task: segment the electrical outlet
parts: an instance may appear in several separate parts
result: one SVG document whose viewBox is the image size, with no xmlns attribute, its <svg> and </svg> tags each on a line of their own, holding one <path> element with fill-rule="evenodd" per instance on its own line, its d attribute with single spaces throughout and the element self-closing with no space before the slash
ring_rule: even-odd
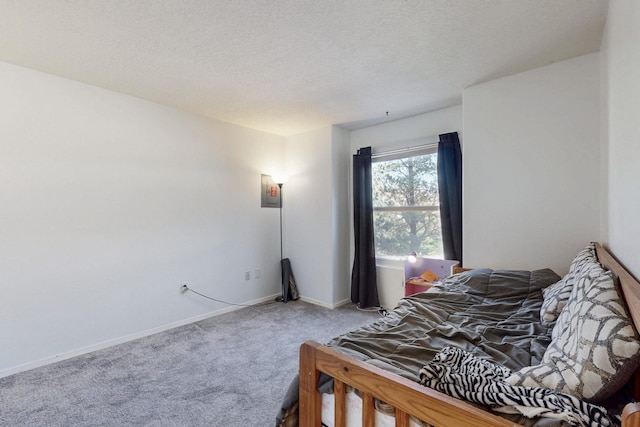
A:
<svg viewBox="0 0 640 427">
<path fill-rule="evenodd" d="M 250 271 L 245 271 L 245 280 L 247 281 L 251 279 L 251 275 Z"/>
<path fill-rule="evenodd" d="M 188 291 L 188 287 L 187 284 L 181 284 L 180 287 L 180 293 L 182 294 L 187 292 Z"/>
<path fill-rule="evenodd" d="M 257 268 L 259 269 L 255 269 L 254 273 L 254 277 L 257 279 L 261 278 L 261 269 Z"/>
</svg>

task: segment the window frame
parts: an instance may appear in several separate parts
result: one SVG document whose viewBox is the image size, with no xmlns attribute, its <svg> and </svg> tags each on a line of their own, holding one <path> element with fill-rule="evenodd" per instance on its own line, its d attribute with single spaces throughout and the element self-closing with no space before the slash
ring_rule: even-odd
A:
<svg viewBox="0 0 640 427">
<path fill-rule="evenodd" d="M 438 151 L 438 142 L 429 141 L 428 143 L 418 146 L 403 148 L 397 148 L 384 151 L 380 151 L 376 150 L 372 155 L 372 164 L 425 155 L 437 155 Z M 436 205 L 416 206 L 373 206 L 374 216 L 376 212 L 407 212 L 411 211 L 418 212 L 440 212 L 440 204 Z M 395 256 L 383 255 L 378 255 L 376 252 L 375 256 L 378 264 L 392 264 L 401 261 L 404 255 Z M 433 258 L 444 259 L 443 255 L 427 255 Z M 374 236 L 376 235 L 375 224 L 374 226 Z M 442 234 L 440 240 L 442 245 Z"/>
</svg>

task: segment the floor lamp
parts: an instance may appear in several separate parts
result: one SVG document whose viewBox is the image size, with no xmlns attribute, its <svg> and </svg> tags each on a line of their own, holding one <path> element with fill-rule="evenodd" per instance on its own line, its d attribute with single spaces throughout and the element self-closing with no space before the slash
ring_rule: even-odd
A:
<svg viewBox="0 0 640 427">
<path fill-rule="evenodd" d="M 287 302 L 287 294 L 288 290 L 284 272 L 283 263 L 283 237 L 282 216 L 283 198 L 282 187 L 286 181 L 286 177 L 273 177 L 274 181 L 275 181 L 279 188 L 279 196 L 280 232 L 280 248 L 281 256 L 280 260 L 281 272 L 281 278 L 282 294 L 274 299 L 278 302 Z"/>
<path fill-rule="evenodd" d="M 282 188 L 284 183 L 282 182 L 277 182 L 278 187 L 279 185 L 280 197 L 279 209 L 280 223 L 280 243 L 281 261 L 284 257 L 283 256 L 283 236 L 282 217 L 283 197 Z"/>
</svg>

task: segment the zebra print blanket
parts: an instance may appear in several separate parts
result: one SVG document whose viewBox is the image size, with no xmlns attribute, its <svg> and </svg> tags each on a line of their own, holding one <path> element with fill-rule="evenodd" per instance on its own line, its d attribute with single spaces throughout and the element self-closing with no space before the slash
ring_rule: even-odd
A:
<svg viewBox="0 0 640 427">
<path fill-rule="evenodd" d="M 496 411 L 506 413 L 519 413 L 529 418 L 544 417 L 562 420 L 572 426 L 601 427 L 620 426 L 619 418 L 610 416 L 604 408 L 582 401 L 570 395 L 542 388 L 534 387 L 513 386 L 503 381 L 512 373 L 509 369 L 479 358 L 463 350 L 447 346 L 437 354 L 431 362 L 423 367 L 419 373 L 421 384 L 457 398 L 488 406 Z"/>
</svg>

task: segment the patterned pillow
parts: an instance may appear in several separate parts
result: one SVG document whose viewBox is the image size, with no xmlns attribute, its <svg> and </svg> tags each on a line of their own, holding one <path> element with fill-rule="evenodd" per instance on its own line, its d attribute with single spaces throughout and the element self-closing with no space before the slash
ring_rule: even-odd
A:
<svg viewBox="0 0 640 427">
<path fill-rule="evenodd" d="M 597 262 L 597 257 L 594 243 L 591 243 L 578 253 L 572 262 L 569 269 L 569 273 L 563 277 L 560 281 L 546 288 L 543 292 L 543 302 L 540 313 L 540 319 L 546 323 L 550 323 L 556 320 L 569 300 L 570 295 L 576 281 L 576 277 L 581 273 L 583 267 L 593 262 Z"/>
<path fill-rule="evenodd" d="M 540 318 L 542 322 L 549 323 L 554 322 L 558 317 L 562 310 L 565 306 L 570 296 L 574 282 L 574 278 L 572 272 L 566 275 L 559 281 L 551 285 L 543 290 L 543 302 L 540 311 Z"/>
<path fill-rule="evenodd" d="M 595 248 L 595 243 L 591 241 L 591 243 L 578 253 L 572 262 L 569 269 L 570 273 L 574 272 L 582 268 L 585 264 L 589 264 L 597 261 L 596 249 Z"/>
<path fill-rule="evenodd" d="M 611 273 L 605 272 L 597 262 L 590 262 L 583 265 L 567 304 L 558 319 L 552 332 L 552 340 L 544 355 L 540 365 L 523 368 L 506 379 L 508 383 L 515 385 L 543 387 L 567 393 L 591 402 L 601 401 L 612 395 L 626 383 L 640 364 L 640 340 L 630 320 Z"/>
</svg>

